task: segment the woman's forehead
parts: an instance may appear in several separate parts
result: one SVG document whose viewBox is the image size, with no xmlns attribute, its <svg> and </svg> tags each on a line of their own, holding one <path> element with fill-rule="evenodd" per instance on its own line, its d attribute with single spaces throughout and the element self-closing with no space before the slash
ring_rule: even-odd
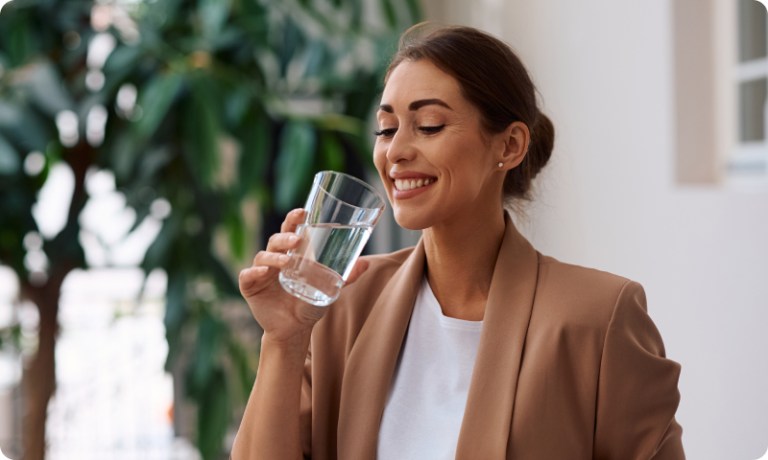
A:
<svg viewBox="0 0 768 460">
<path fill-rule="evenodd" d="M 407 109 L 407 106 L 415 101 L 431 99 L 441 100 L 451 107 L 459 103 L 459 99 L 463 99 L 459 85 L 456 79 L 427 60 L 410 61 L 406 60 L 395 67 L 390 74 L 382 94 L 381 104 L 396 109 Z"/>
</svg>

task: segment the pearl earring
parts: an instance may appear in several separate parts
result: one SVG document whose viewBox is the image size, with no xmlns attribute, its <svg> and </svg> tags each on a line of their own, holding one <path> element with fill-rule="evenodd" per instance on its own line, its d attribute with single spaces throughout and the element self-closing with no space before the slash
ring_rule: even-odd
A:
<svg viewBox="0 0 768 460">
<path fill-rule="evenodd" d="M 503 166 L 503 162 L 499 162 L 498 165 L 499 168 L 502 168 Z"/>
</svg>

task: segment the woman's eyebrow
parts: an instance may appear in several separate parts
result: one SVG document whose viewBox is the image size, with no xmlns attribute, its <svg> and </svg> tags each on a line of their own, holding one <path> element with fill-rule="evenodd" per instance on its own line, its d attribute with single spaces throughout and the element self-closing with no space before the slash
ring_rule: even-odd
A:
<svg viewBox="0 0 768 460">
<path fill-rule="evenodd" d="M 409 104 L 408 109 L 411 111 L 415 111 L 425 106 L 432 105 L 436 105 L 444 107 L 448 109 L 453 110 L 447 103 L 440 99 L 433 98 L 431 99 L 423 99 L 414 101 Z M 394 110 L 392 106 L 388 104 L 381 104 L 378 110 L 389 113 L 394 113 Z"/>
<path fill-rule="evenodd" d="M 434 98 L 432 99 L 424 99 L 411 102 L 408 107 L 410 111 L 415 111 L 425 106 L 430 105 L 438 105 L 452 110 L 450 106 L 445 102 L 440 99 Z"/>
</svg>

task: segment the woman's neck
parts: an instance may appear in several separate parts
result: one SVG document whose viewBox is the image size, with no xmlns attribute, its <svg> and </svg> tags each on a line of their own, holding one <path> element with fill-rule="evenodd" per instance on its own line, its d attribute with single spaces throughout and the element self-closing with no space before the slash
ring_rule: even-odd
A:
<svg viewBox="0 0 768 460">
<path fill-rule="evenodd" d="M 493 271 L 505 230 L 504 212 L 495 212 L 482 219 L 465 219 L 460 222 L 432 227 L 424 230 L 424 241 L 427 263 L 427 275 L 430 285 L 446 316 L 475 321 L 482 320 Z"/>
</svg>

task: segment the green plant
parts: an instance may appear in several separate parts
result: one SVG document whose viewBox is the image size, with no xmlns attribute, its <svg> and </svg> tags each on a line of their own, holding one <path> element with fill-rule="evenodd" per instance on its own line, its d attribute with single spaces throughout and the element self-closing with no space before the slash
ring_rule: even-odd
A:
<svg viewBox="0 0 768 460">
<path fill-rule="evenodd" d="M 40 311 L 39 350 L 25 372 L 26 405 L 31 417 L 25 421 L 25 458 L 44 458 L 45 408 L 54 388 L 55 342 L 60 285 L 71 270 L 88 266 L 80 240 L 80 214 L 88 200 L 87 182 L 90 171 L 109 170 L 136 216 L 134 230 L 148 219 L 162 222 L 162 228 L 142 260 L 144 271 L 164 270 L 168 277 L 165 325 L 169 344 L 168 369 L 182 370 L 187 395 L 198 409 L 197 442 L 204 459 L 218 458 L 224 436 L 235 421 L 232 412 L 243 403 L 253 378 L 257 342 L 244 343 L 234 331 L 232 318 L 245 308 L 237 299 L 236 275 L 266 235 L 275 232 L 285 211 L 300 205 L 314 172 L 324 168 L 363 174 L 369 166 L 368 116 L 378 94 L 385 57 L 393 50 L 396 34 L 420 15 L 416 0 L 345 1 L 341 0 L 165 0 L 126 2 L 14 0 L 0 12 L 0 259 L 19 275 L 22 296 L 33 301 Z M 65 226 L 55 235 L 42 235 L 31 210 L 52 166 L 66 164 L 76 181 Z M 62 127 L 62 114 L 73 115 L 79 129 L 72 134 Z M 29 253 L 43 253 L 46 265 L 30 265 Z M 94 57 L 97 42 L 110 54 L 104 63 Z"/>
</svg>

